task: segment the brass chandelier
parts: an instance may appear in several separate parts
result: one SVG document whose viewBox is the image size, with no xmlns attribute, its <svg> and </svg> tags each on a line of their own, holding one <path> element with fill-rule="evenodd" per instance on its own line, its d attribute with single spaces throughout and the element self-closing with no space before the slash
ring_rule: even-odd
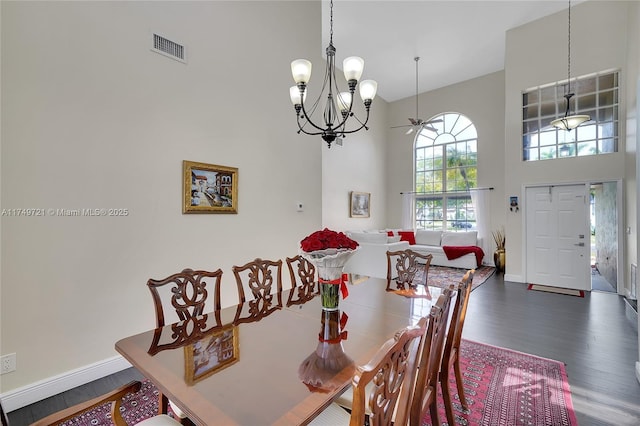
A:
<svg viewBox="0 0 640 426">
<path fill-rule="evenodd" d="M 377 90 L 377 83 L 373 80 L 360 81 L 359 90 L 366 112 L 364 121 L 360 120 L 353 111 L 353 95 L 364 70 L 364 59 L 355 56 L 347 57 L 343 62 L 343 71 L 348 87 L 348 91 L 340 92 L 336 79 L 335 56 L 336 50 L 333 44 L 333 0 L 330 3 L 330 40 L 326 52 L 326 69 L 322 89 L 318 98 L 310 105 L 305 106 L 307 85 L 310 79 L 312 66 L 311 62 L 305 59 L 294 60 L 291 64 L 291 70 L 296 86 L 290 87 L 290 97 L 295 109 L 297 122 L 299 129 L 297 133 L 303 133 L 309 135 L 320 135 L 330 148 L 332 143 L 336 141 L 340 142 L 345 135 L 353 133 L 363 129 L 368 130 L 367 123 L 369 119 L 370 107 Z M 322 98 L 326 99 L 322 116 L 322 122 L 311 120 Z M 357 121 L 356 125 L 348 128 L 346 124 Z"/>
</svg>

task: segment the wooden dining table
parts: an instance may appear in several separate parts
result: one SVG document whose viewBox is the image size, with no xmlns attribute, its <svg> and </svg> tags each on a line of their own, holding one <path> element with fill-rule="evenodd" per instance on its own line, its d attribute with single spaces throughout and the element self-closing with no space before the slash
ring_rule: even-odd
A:
<svg viewBox="0 0 640 426">
<path fill-rule="evenodd" d="M 124 338 L 115 344 L 116 350 L 155 385 L 197 425 L 241 425 L 246 426 L 307 424 L 351 385 L 351 379 L 356 366 L 366 364 L 385 341 L 401 328 L 415 324 L 429 312 L 442 290 L 435 287 L 422 287 L 421 297 L 408 297 L 386 291 L 386 280 L 371 278 L 354 285 L 348 285 L 349 295 L 340 301 L 338 312 L 323 311 L 319 295 L 303 303 L 293 304 L 287 302 L 297 289 L 290 289 L 275 295 L 272 302 L 281 301 L 281 307 L 263 317 L 250 315 L 251 307 L 235 305 L 191 319 Z"/>
</svg>

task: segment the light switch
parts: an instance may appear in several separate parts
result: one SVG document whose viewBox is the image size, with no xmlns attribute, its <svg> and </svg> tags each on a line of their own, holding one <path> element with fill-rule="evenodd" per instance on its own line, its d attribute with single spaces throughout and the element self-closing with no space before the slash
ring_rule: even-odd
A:
<svg viewBox="0 0 640 426">
<path fill-rule="evenodd" d="M 296 210 L 297 212 L 301 212 L 304 211 L 303 203 L 302 202 L 298 202 L 296 205 Z"/>
</svg>

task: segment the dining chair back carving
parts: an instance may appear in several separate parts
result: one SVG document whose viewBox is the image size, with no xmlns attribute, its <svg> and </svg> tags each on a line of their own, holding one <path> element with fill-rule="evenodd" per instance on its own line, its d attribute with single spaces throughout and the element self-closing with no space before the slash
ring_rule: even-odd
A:
<svg viewBox="0 0 640 426">
<path fill-rule="evenodd" d="M 164 350 L 169 350 L 181 347 L 198 340 L 211 331 L 212 328 L 221 326 L 220 310 L 213 313 L 201 315 L 203 316 L 192 317 L 185 321 L 181 321 L 173 324 L 169 327 L 160 327 L 155 329 L 153 338 L 148 353 L 152 356 Z M 215 324 L 210 325 L 210 316 L 215 318 Z"/>
<path fill-rule="evenodd" d="M 306 303 L 319 293 L 319 286 L 316 285 L 316 268 L 312 263 L 300 255 L 291 258 L 287 257 L 286 260 L 291 280 L 291 290 L 288 297 L 287 306 Z"/>
<path fill-rule="evenodd" d="M 214 295 L 213 302 L 210 310 L 217 312 L 221 309 L 220 294 L 220 281 L 223 273 L 221 269 L 212 272 L 201 270 L 184 269 L 182 272 L 174 274 L 162 280 L 149 279 L 147 285 L 152 295 L 156 314 L 156 325 L 158 329 L 176 321 L 166 321 L 166 315 L 173 311 L 179 323 L 171 326 L 175 329 L 192 322 L 201 324 L 210 289 Z M 169 405 L 184 426 L 193 424 L 181 410 L 169 400 L 163 393 L 159 393 L 159 399 L 158 414 L 167 414 Z M 209 283 L 214 284 L 212 289 L 206 288 Z M 154 350 L 153 343 L 150 352 Z M 160 334 L 156 333 L 159 339 Z"/>
<path fill-rule="evenodd" d="M 436 303 L 431 309 L 425 335 L 421 343 L 418 361 L 418 367 L 410 412 L 410 425 L 415 426 L 422 425 L 422 421 L 429 411 L 432 425 L 436 426 L 440 425 L 437 402 L 437 389 L 439 373 L 447 330 L 451 300 L 455 294 L 452 286 L 443 290 Z"/>
<path fill-rule="evenodd" d="M 358 368 L 352 380 L 353 390 L 353 402 L 350 421 L 351 426 L 364 426 L 366 417 L 370 426 L 387 425 L 404 425 L 408 417 L 413 389 L 412 384 L 415 379 L 417 355 L 421 338 L 424 334 L 426 320 L 422 319 L 418 325 L 405 328 L 399 331 L 380 348 L 371 360 L 365 365 Z"/>
<path fill-rule="evenodd" d="M 406 290 L 417 287 L 418 284 L 426 285 L 428 276 L 428 271 L 432 258 L 431 254 L 424 255 L 409 249 L 397 251 L 387 251 L 387 291 Z M 419 270 L 423 270 L 423 282 L 418 283 L 414 281 L 416 275 Z M 392 288 L 392 281 L 396 282 L 396 288 Z M 394 275 L 394 270 L 397 276 L 394 280 Z"/>
<path fill-rule="evenodd" d="M 252 318 L 261 318 L 273 312 L 282 308 L 282 260 L 273 261 L 256 258 L 256 259 L 241 266 L 233 266 L 232 268 L 237 284 L 239 301 L 239 307 L 247 306 L 248 314 L 239 316 L 242 309 L 238 311 L 235 322 L 242 320 L 252 320 Z M 247 302 L 247 293 L 251 297 Z"/>
<path fill-rule="evenodd" d="M 461 338 L 464 324 L 475 270 L 467 270 L 457 288 L 457 297 L 455 302 L 443 352 L 442 365 L 440 371 L 440 379 L 448 424 L 453 425 L 454 421 L 453 408 L 450 390 L 449 371 L 453 366 L 460 403 L 465 411 L 469 408 L 465 396 L 459 357 Z"/>
<path fill-rule="evenodd" d="M 223 272 L 219 269 L 212 272 L 201 270 L 184 269 L 182 272 L 174 274 L 162 280 L 148 279 L 147 286 L 151 292 L 154 303 L 156 315 L 156 326 L 161 327 L 177 321 L 167 321 L 166 316 L 171 312 L 175 313 L 178 321 L 185 321 L 203 314 L 205 310 L 205 304 L 209 304 L 208 299 L 209 291 L 213 291 L 214 295 L 212 306 L 206 310 L 220 310 L 220 283 Z M 207 287 L 211 283 L 213 288 Z"/>
</svg>

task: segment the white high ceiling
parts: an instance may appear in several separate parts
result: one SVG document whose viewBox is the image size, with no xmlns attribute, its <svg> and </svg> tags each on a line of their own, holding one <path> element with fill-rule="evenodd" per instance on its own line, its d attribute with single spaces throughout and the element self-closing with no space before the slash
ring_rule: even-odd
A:
<svg viewBox="0 0 640 426">
<path fill-rule="evenodd" d="M 334 0 L 334 30 L 333 41 L 336 48 L 336 63 L 339 68 L 346 56 L 361 56 L 365 61 L 364 79 L 375 79 L 378 83 L 378 95 L 389 102 L 415 95 L 415 64 L 414 57 L 419 56 L 419 93 L 425 92 L 504 69 L 505 39 L 507 30 L 568 8 L 568 0 L 529 1 L 525 0 L 497 1 L 470 0 L 464 1 L 450 0 L 446 1 L 424 0 L 403 1 L 399 0 Z M 322 1 L 323 28 L 323 48 L 329 43 L 329 1 Z M 573 0 L 572 7 L 582 1 Z M 567 43 L 566 39 L 557 42 Z"/>
</svg>

